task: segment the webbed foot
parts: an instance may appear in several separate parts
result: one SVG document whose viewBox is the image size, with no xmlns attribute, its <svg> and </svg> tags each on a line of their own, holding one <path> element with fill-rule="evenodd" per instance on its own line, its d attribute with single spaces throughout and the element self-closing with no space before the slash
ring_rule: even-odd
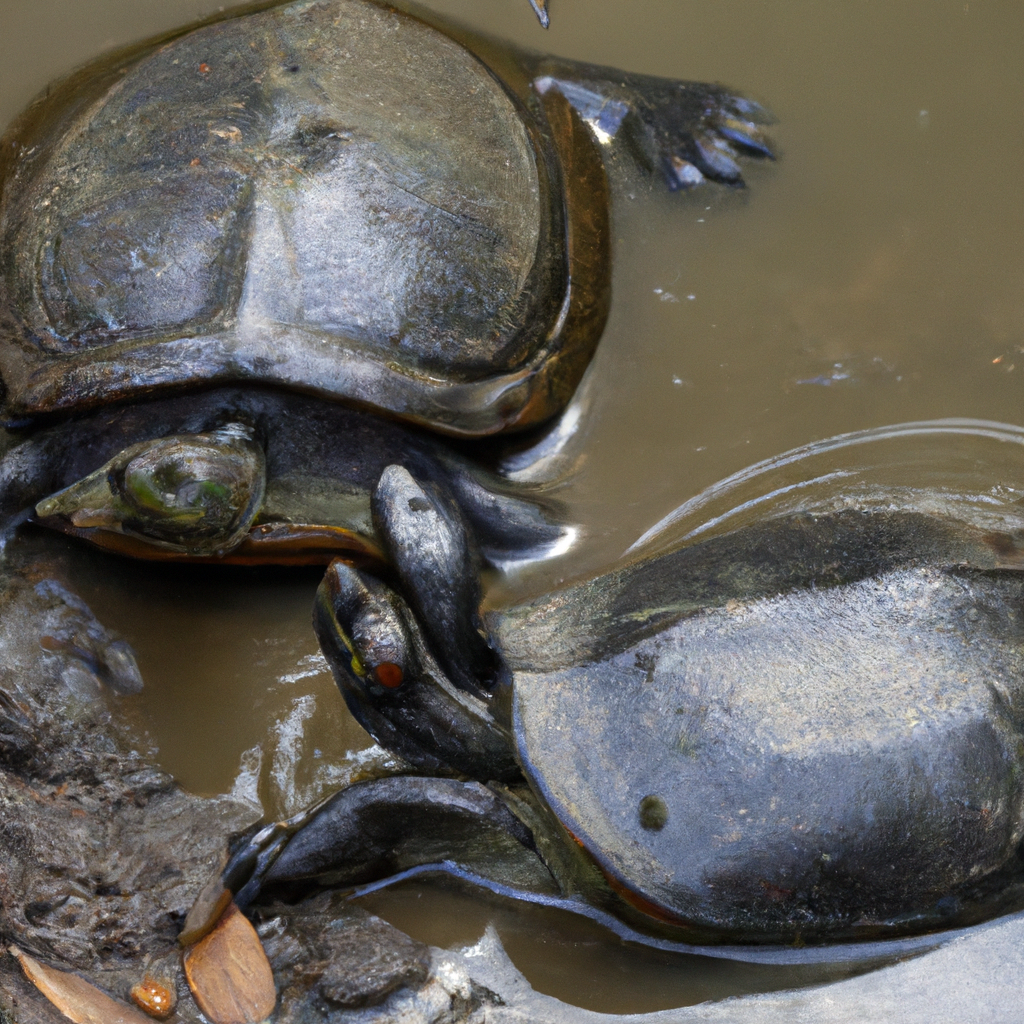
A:
<svg viewBox="0 0 1024 1024">
<path fill-rule="evenodd" d="M 622 136 L 642 164 L 661 170 L 670 190 L 688 189 L 708 179 L 735 187 L 745 187 L 739 160 L 743 157 L 774 159 L 774 153 L 763 127 L 775 118 L 757 102 L 732 93 L 721 86 L 625 73 L 606 68 L 552 60 L 541 63 L 535 86 L 541 94 L 555 87 L 590 125 L 602 144 Z"/>
</svg>

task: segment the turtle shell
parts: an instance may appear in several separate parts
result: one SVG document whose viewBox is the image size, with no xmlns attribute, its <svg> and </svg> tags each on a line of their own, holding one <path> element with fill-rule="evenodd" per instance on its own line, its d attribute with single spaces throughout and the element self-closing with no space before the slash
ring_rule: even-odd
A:
<svg viewBox="0 0 1024 1024">
<path fill-rule="evenodd" d="M 756 942 L 873 935 L 953 924 L 990 881 L 1012 869 L 1024 831 L 1024 788 L 1020 787 L 1024 658 L 1022 575 L 962 568 L 1001 564 L 986 542 L 919 515 L 873 523 L 853 512 L 830 522 L 783 521 L 752 539 L 730 535 L 580 587 L 531 609 L 505 637 L 514 673 L 514 724 L 519 757 L 533 785 L 627 903 L 660 921 L 688 927 L 691 934 Z M 778 567 L 799 550 L 805 556 L 788 584 Z M 834 580 L 839 553 L 860 552 L 844 570 L 847 579 Z"/>
<path fill-rule="evenodd" d="M 558 158 L 525 108 L 473 53 L 423 21 L 367 0 L 308 0 L 214 23 L 82 72 L 26 113 L 3 140 L 0 212 L 0 364 L 9 415 L 28 415 L 91 405 L 161 388 L 234 380 L 260 380 L 365 403 L 456 433 L 488 433 L 548 416 L 571 391 L 536 399 L 538 371 L 562 344 L 569 275 Z"/>
</svg>

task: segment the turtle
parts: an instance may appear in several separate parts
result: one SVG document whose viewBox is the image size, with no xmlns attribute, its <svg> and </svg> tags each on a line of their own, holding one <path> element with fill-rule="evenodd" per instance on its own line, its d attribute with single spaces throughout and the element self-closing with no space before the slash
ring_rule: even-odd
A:
<svg viewBox="0 0 1024 1024">
<path fill-rule="evenodd" d="M 0 458 L 0 519 L 9 532 L 26 520 L 70 535 L 117 554 L 153 561 L 240 565 L 325 565 L 339 555 L 364 567 L 386 572 L 386 556 L 371 519 L 370 494 L 385 465 L 399 463 L 426 480 L 472 524 L 483 564 L 501 568 L 558 553 L 574 538 L 561 505 L 530 484 L 516 484 L 486 469 L 444 439 L 360 409 L 300 394 L 259 387 L 223 387 L 94 410 L 36 431 Z"/>
<path fill-rule="evenodd" d="M 470 567 L 471 532 L 406 469 L 387 467 L 373 494 L 374 517 L 396 572 L 390 582 L 338 560 L 331 564 L 317 594 L 313 622 L 322 648 L 351 712 L 376 740 L 408 762 L 408 773 L 346 787 L 322 805 L 247 838 L 189 916 L 184 934 L 190 941 L 208 926 L 230 893 L 244 905 L 262 894 L 335 884 L 361 893 L 417 873 L 439 871 L 475 881 L 505 895 L 551 903 L 596 917 L 629 939 L 661 945 L 869 942 L 960 926 L 1020 905 L 1024 894 L 1024 523 L 993 530 L 937 494 L 913 508 L 859 499 L 769 515 L 508 608 L 481 612 Z"/>
<path fill-rule="evenodd" d="M 0 142 L 0 364 L 6 421 L 18 424 L 156 394 L 232 383 L 267 384 L 358 404 L 455 436 L 483 436 L 538 425 L 565 406 L 606 323 L 610 283 L 609 186 L 604 159 L 622 153 L 661 172 L 670 189 L 684 189 L 706 178 L 741 187 L 740 156 L 771 157 L 764 108 L 719 86 L 662 79 L 525 53 L 375 0 L 301 0 L 219 17 L 104 58 L 51 87 L 11 126 Z"/>
</svg>

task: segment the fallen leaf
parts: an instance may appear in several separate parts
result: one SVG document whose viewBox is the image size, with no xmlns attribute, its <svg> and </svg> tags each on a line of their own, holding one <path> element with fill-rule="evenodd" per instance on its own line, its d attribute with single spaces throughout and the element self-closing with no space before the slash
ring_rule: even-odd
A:
<svg viewBox="0 0 1024 1024">
<path fill-rule="evenodd" d="M 215 1024 L 258 1024 L 268 1017 L 276 1004 L 276 991 L 271 968 L 257 933 L 251 924 L 232 902 L 212 931 L 186 951 L 184 958 L 185 974 L 194 997 L 204 1015 Z"/>
<path fill-rule="evenodd" d="M 218 873 L 211 877 L 199 894 L 187 915 L 178 939 L 179 944 L 183 947 L 191 946 L 207 935 L 222 918 L 225 910 L 232 900 L 232 893 L 223 885 L 219 869 Z"/>
<path fill-rule="evenodd" d="M 41 993 L 48 999 L 66 1016 L 77 1024 L 152 1024 L 151 1019 L 129 1005 L 119 1002 L 80 976 L 46 966 L 12 945 L 8 950 L 19 962 L 25 974 Z"/>
</svg>

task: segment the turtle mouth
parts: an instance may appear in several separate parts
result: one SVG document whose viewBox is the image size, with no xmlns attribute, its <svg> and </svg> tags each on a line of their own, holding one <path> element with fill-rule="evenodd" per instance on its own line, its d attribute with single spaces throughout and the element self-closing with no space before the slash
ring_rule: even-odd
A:
<svg viewBox="0 0 1024 1024">
<path fill-rule="evenodd" d="M 135 559 L 166 562 L 259 566 L 327 566 L 336 558 L 358 567 L 371 569 L 383 567 L 387 561 L 385 554 L 375 541 L 361 533 L 338 526 L 276 522 L 254 525 L 240 541 L 228 550 L 207 553 L 183 550 L 175 545 L 123 528 L 106 525 L 77 525 L 64 515 L 43 516 L 37 513 L 28 518 L 31 522 L 84 540 L 101 549 Z"/>
</svg>

